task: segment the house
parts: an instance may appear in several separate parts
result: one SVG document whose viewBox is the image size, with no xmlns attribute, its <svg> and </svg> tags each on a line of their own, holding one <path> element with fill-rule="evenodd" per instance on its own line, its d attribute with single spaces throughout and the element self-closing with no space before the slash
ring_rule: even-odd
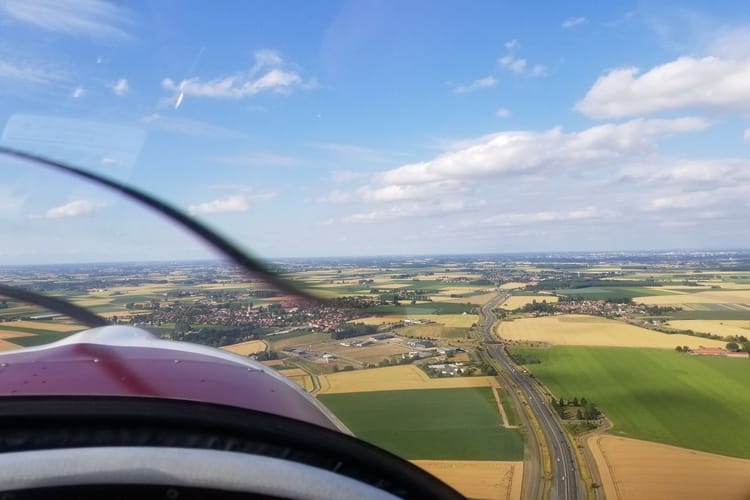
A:
<svg viewBox="0 0 750 500">
<path fill-rule="evenodd" d="M 453 355 L 457 352 L 457 348 L 451 347 L 437 347 L 437 352 L 442 355 L 447 355 L 445 356 Z"/>
<path fill-rule="evenodd" d="M 389 339 L 394 338 L 394 334 L 385 333 L 382 333 L 371 336 L 369 340 L 375 342 Z"/>
<path fill-rule="evenodd" d="M 711 356 L 722 356 L 726 355 L 726 351 L 719 347 L 709 347 L 699 346 L 699 348 L 691 351 L 692 355 Z"/>
<path fill-rule="evenodd" d="M 728 352 L 725 357 L 736 358 L 750 358 L 750 353 L 741 351 L 737 352 Z"/>
<path fill-rule="evenodd" d="M 432 347 L 434 346 L 434 342 L 427 340 L 414 340 L 416 341 L 411 341 L 407 342 L 408 347 L 423 348 L 427 348 Z"/>
</svg>

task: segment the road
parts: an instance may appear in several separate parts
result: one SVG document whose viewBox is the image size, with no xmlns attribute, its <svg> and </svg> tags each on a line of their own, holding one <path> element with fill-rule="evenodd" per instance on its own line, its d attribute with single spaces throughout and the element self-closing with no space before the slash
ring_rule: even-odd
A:
<svg viewBox="0 0 750 500">
<path fill-rule="evenodd" d="M 551 458 L 553 476 L 550 498 L 554 500 L 577 500 L 586 498 L 585 490 L 580 483 L 574 454 L 569 440 L 553 410 L 535 388 L 530 378 L 516 368 L 501 345 L 487 343 L 486 347 L 487 351 L 499 364 L 508 376 L 522 392 L 541 427 L 548 445 Z M 496 298 L 484 305 L 481 309 L 481 313 L 484 319 L 482 332 L 485 340 L 490 341 L 496 341 L 492 334 L 492 328 L 497 319 L 493 310 L 500 302 L 505 300 L 505 294 L 501 294 Z"/>
</svg>

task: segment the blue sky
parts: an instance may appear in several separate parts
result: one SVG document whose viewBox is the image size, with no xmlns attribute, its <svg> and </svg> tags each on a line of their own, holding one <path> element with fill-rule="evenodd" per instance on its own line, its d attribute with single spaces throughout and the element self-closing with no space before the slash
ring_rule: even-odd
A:
<svg viewBox="0 0 750 500">
<path fill-rule="evenodd" d="M 745 2 L 444 2 L 421 1 L 257 2 L 107 2 L 100 0 L 34 1 L 0 0 L 0 115 L 3 143 L 78 164 L 143 188 L 167 199 L 264 257 L 635 249 L 742 248 L 750 246 L 747 218 L 750 198 L 750 9 Z M 4 159 L 0 189 L 0 260 L 16 263 L 195 258 L 209 255 L 200 244 L 150 213 L 95 187 Z"/>
</svg>

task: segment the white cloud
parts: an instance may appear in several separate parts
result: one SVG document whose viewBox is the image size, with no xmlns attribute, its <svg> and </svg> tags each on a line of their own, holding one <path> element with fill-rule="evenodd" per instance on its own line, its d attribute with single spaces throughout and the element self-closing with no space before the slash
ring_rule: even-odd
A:
<svg viewBox="0 0 750 500">
<path fill-rule="evenodd" d="M 749 142 L 750 144 L 750 128 L 744 131 L 743 137 L 745 142 Z"/>
<path fill-rule="evenodd" d="M 575 17 L 573 18 L 569 18 L 563 21 L 561 25 L 562 29 L 567 29 L 578 26 L 588 23 L 588 19 L 584 17 Z"/>
<path fill-rule="evenodd" d="M 385 185 L 432 183 L 445 180 L 514 175 L 535 174 L 543 171 L 587 168 L 632 160 L 653 152 L 657 138 L 708 128 L 709 123 L 704 119 L 688 117 L 668 120 L 653 120 L 639 119 L 619 124 L 608 124 L 592 127 L 579 132 L 564 133 L 559 127 L 544 132 L 524 131 L 508 131 L 487 136 L 473 144 L 462 149 L 442 154 L 432 160 L 403 166 L 380 174 L 378 179 Z"/>
<path fill-rule="evenodd" d="M 520 45 L 515 39 L 505 43 L 506 54 L 498 59 L 497 63 L 502 67 L 517 75 L 524 75 L 532 77 L 542 77 L 547 75 L 547 67 L 543 65 L 539 64 L 530 65 L 525 58 L 516 57 L 515 51 Z"/>
<path fill-rule="evenodd" d="M 392 204 L 386 207 L 369 211 L 355 213 L 341 218 L 342 222 L 348 224 L 386 223 L 397 219 L 411 217 L 426 217 L 441 216 L 474 210 L 483 207 L 486 203 L 483 199 L 475 202 L 471 202 L 459 199 L 450 199 L 444 198 L 436 201 L 427 202 L 421 201 Z"/>
<path fill-rule="evenodd" d="M 466 93 L 474 91 L 480 89 L 485 88 L 489 88 L 495 86 L 497 82 L 496 78 L 492 76 L 488 76 L 483 78 L 478 79 L 467 85 L 462 85 L 456 86 L 453 90 L 454 93 Z"/>
<path fill-rule="evenodd" d="M 54 73 L 33 65 L 26 63 L 17 63 L 0 60 L 0 80 L 14 80 L 25 83 L 43 84 L 62 79 L 60 74 Z"/>
<path fill-rule="evenodd" d="M 507 55 L 498 59 L 498 63 L 502 66 L 517 74 L 523 74 L 526 68 L 527 62 L 524 58 L 517 58 L 511 55 Z"/>
<path fill-rule="evenodd" d="M 503 108 L 499 108 L 496 112 L 496 116 L 497 116 L 501 118 L 509 118 L 512 114 L 512 113 L 509 109 L 502 107 Z"/>
<path fill-rule="evenodd" d="M 0 12 L 18 21 L 34 25 L 45 30 L 75 36 L 85 36 L 97 38 L 116 38 L 123 39 L 130 37 L 123 29 L 122 25 L 132 23 L 132 15 L 129 10 L 118 6 L 113 2 L 108 2 L 100 0 L 0 0 Z"/>
<path fill-rule="evenodd" d="M 737 113 L 750 113 L 750 60 L 722 59 L 710 56 L 701 58 L 681 57 L 676 60 L 653 68 L 641 74 L 639 68 L 631 67 L 614 69 L 599 78 L 583 98 L 575 106 L 576 110 L 592 118 L 613 118 L 649 114 L 665 111 L 683 109 L 701 109 L 714 112 Z"/>
<path fill-rule="evenodd" d="M 201 215 L 221 213 L 228 213 L 247 212 L 255 202 L 266 201 L 274 198 L 277 194 L 273 192 L 264 192 L 266 193 L 246 194 L 240 194 L 192 205 L 188 206 L 188 212 L 192 215 Z"/>
<path fill-rule="evenodd" d="M 645 164 L 635 164 L 622 169 L 615 181 L 631 181 L 654 185 L 683 186 L 693 184 L 703 186 L 712 184 L 717 185 L 729 185 L 750 182 L 750 160 L 737 158 L 696 159 L 698 160 L 663 158 L 661 159 L 651 159 Z"/>
<path fill-rule="evenodd" d="M 128 83 L 126 79 L 119 79 L 116 83 L 111 86 L 112 90 L 116 95 L 121 97 L 126 95 L 129 91 L 129 87 Z"/>
<path fill-rule="evenodd" d="M 54 219 L 74 217 L 84 216 L 93 214 L 96 210 L 104 205 L 85 200 L 75 200 L 66 204 L 59 206 L 50 209 L 40 216 L 33 216 L 33 218 L 39 218 Z"/>
<path fill-rule="evenodd" d="M 702 209 L 707 207 L 711 207 L 723 204 L 736 206 L 737 203 L 745 203 L 750 192 L 750 185 L 745 184 L 737 186 L 726 186 L 708 190 L 686 192 L 662 196 L 654 197 L 644 209 L 646 211 L 680 210 L 693 209 Z"/>
<path fill-rule="evenodd" d="M 574 221 L 589 221 L 606 217 L 611 218 L 617 215 L 614 211 L 603 211 L 594 206 L 588 206 L 583 208 L 566 211 L 543 211 L 519 213 L 504 213 L 488 217 L 480 220 L 479 223 L 483 225 L 506 227 L 522 226 L 540 223 L 544 223 Z"/>
<path fill-rule="evenodd" d="M 204 81 L 199 78 L 191 78 L 178 83 L 169 78 L 165 78 L 162 82 L 162 87 L 175 93 L 175 102 L 181 102 L 184 96 L 230 99 L 239 99 L 255 95 L 264 92 L 271 92 L 285 94 L 291 93 L 295 89 L 316 86 L 313 80 L 306 81 L 294 70 L 287 67 L 280 55 L 273 51 L 263 50 L 255 53 L 255 63 L 249 71 Z"/>
<path fill-rule="evenodd" d="M 82 97 L 85 93 L 84 87 L 78 86 L 73 91 L 71 95 L 72 97 L 77 99 L 78 98 Z"/>
</svg>

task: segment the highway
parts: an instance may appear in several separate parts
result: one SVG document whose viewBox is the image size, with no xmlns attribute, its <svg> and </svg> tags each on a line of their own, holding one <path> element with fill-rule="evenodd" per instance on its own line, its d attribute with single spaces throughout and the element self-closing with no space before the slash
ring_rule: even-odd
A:
<svg viewBox="0 0 750 500">
<path fill-rule="evenodd" d="M 550 453 L 553 473 L 550 500 L 578 500 L 586 497 L 585 490 L 580 483 L 575 457 L 568 439 L 554 411 L 536 389 L 528 376 L 517 369 L 513 362 L 509 359 L 502 345 L 487 343 L 486 350 L 500 365 L 507 375 L 523 393 L 544 434 Z M 486 341 L 497 341 L 492 334 L 492 328 L 497 319 L 493 310 L 500 302 L 505 300 L 506 295 L 500 294 L 497 298 L 484 305 L 481 310 L 484 321 L 482 334 Z"/>
</svg>

